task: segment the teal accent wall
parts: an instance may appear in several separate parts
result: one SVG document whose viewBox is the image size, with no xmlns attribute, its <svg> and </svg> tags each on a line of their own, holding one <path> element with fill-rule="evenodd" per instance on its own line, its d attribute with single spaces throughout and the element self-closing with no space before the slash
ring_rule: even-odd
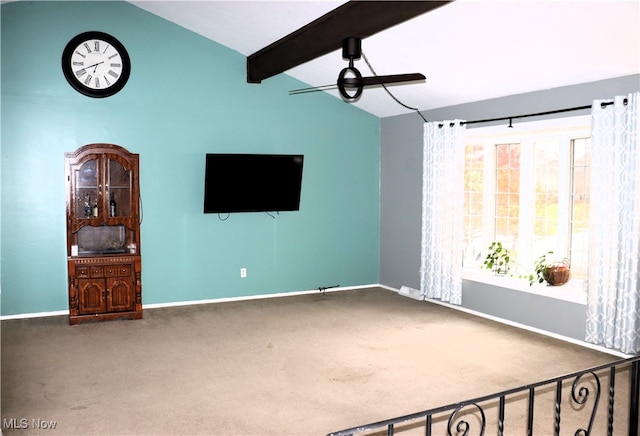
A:
<svg viewBox="0 0 640 436">
<path fill-rule="evenodd" d="M 143 212 L 141 236 L 143 304 L 166 303 L 308 290 L 330 285 L 355 286 L 379 282 L 379 203 L 380 119 L 370 114 L 323 93 L 289 97 L 288 91 L 305 85 L 283 73 L 260 84 L 247 84 L 245 56 L 124 2 L 18 2 L 1 5 L 1 314 L 8 315 L 67 310 L 64 153 L 89 143 L 114 143 L 140 154 L 140 177 Z M 231 214 L 225 222 L 214 214 L 203 214 L 204 154 L 218 152 L 251 153 L 297 153 L 305 155 L 300 212 L 281 212 L 275 219 L 264 213 Z M 103 100 L 80 95 L 68 85 L 61 71 L 61 54 L 67 42 L 76 35 L 93 29 L 110 33 L 125 45 L 133 62 L 130 80 L 121 92 Z M 242 267 L 247 268 L 248 278 L 239 278 Z"/>
</svg>

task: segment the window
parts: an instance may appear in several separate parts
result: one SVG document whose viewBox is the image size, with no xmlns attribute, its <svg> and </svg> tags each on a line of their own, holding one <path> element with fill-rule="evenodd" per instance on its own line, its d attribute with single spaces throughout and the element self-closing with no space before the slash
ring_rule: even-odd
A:
<svg viewBox="0 0 640 436">
<path fill-rule="evenodd" d="M 488 246 L 494 241 L 499 241 L 510 250 L 517 263 L 517 274 L 527 274 L 532 270 L 533 262 L 541 255 L 550 251 L 560 260 L 566 257 L 571 261 L 573 278 L 586 278 L 587 258 L 587 234 L 589 214 L 590 144 L 589 116 L 516 124 L 511 129 L 504 126 L 468 129 L 465 150 L 464 267 L 480 268 Z"/>
</svg>

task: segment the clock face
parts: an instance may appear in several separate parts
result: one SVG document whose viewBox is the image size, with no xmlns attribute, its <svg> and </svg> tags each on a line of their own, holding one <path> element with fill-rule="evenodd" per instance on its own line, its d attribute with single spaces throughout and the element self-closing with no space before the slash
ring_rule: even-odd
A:
<svg viewBox="0 0 640 436">
<path fill-rule="evenodd" d="M 79 92 L 87 96 L 100 98 L 110 96 L 121 90 L 127 82 L 130 72 L 130 60 L 125 48 L 117 39 L 105 33 L 93 31 L 80 34 L 73 38 L 66 46 L 62 58 L 62 67 L 64 75 L 71 86 Z"/>
</svg>

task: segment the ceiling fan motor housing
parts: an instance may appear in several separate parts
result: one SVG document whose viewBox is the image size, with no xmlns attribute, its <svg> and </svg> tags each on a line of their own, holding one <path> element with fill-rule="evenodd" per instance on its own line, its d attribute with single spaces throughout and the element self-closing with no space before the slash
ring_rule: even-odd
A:
<svg viewBox="0 0 640 436">
<path fill-rule="evenodd" d="M 349 37 L 343 40 L 342 54 L 343 58 L 352 60 L 355 59 L 359 59 L 361 56 L 361 38 Z"/>
<path fill-rule="evenodd" d="M 337 80 L 337 87 L 342 97 L 348 101 L 356 101 L 361 95 L 365 86 L 378 85 L 382 85 L 407 81 L 424 80 L 425 76 L 419 73 L 377 76 L 374 71 L 374 76 L 364 78 L 360 72 L 354 65 L 354 59 L 359 59 L 361 56 L 361 39 L 356 37 L 349 37 L 342 40 L 342 52 L 343 58 L 349 59 L 349 66 L 341 70 Z M 353 95 L 346 90 L 355 90 Z"/>
</svg>

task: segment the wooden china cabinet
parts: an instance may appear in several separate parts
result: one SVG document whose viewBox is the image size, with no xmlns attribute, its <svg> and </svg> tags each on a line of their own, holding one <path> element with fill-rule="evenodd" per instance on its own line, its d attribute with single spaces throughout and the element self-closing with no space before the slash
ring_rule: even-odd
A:
<svg viewBox="0 0 640 436">
<path fill-rule="evenodd" d="M 73 152 L 65 153 L 67 188 L 66 210 L 67 216 L 67 242 L 70 324 L 91 321 L 119 319 L 142 319 L 140 232 L 139 191 L 139 156 L 117 145 L 109 144 L 88 144 Z"/>
</svg>

